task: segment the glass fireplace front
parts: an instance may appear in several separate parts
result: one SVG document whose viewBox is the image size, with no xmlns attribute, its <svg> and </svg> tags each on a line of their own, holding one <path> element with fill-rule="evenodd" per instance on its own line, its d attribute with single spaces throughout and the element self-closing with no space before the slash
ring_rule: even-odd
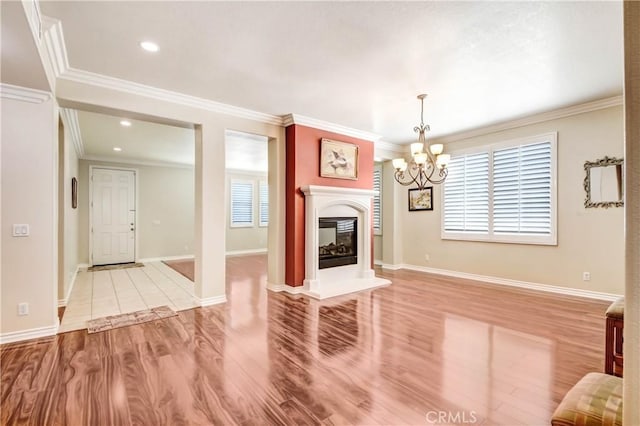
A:
<svg viewBox="0 0 640 426">
<path fill-rule="evenodd" d="M 357 217 L 326 217 L 319 219 L 319 269 L 323 269 L 328 268 L 353 264 L 357 264 Z"/>
</svg>

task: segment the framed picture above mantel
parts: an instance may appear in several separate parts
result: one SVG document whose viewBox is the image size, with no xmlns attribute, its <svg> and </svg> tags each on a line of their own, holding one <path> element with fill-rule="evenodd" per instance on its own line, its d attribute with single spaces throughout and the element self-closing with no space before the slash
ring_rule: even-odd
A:
<svg viewBox="0 0 640 426">
<path fill-rule="evenodd" d="M 408 203 L 409 211 L 429 211 L 433 210 L 433 206 L 432 187 L 428 187 L 421 190 L 416 188 L 408 190 Z"/>
<path fill-rule="evenodd" d="M 357 180 L 358 176 L 358 145 L 349 143 L 341 142 L 323 138 L 321 141 L 320 166 L 320 173 L 321 177 L 344 179 Z"/>
</svg>

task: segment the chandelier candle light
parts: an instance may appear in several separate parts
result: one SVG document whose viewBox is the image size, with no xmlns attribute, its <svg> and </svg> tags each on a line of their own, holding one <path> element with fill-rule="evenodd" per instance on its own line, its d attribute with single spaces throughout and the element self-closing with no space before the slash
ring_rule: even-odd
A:
<svg viewBox="0 0 640 426">
<path fill-rule="evenodd" d="M 440 184 L 446 179 L 448 172 L 446 167 L 450 160 L 450 154 L 443 154 L 443 144 L 430 144 L 426 141 L 425 132 L 430 130 L 429 125 L 425 125 L 423 117 L 424 107 L 424 99 L 427 95 L 421 94 L 416 97 L 421 100 L 421 121 L 419 126 L 414 127 L 414 131 L 418 134 L 418 142 L 410 144 L 412 159 L 409 164 L 404 158 L 393 159 L 392 163 L 395 170 L 394 176 L 396 181 L 402 185 L 407 186 L 415 183 L 419 190 L 423 190 L 429 184 Z"/>
</svg>

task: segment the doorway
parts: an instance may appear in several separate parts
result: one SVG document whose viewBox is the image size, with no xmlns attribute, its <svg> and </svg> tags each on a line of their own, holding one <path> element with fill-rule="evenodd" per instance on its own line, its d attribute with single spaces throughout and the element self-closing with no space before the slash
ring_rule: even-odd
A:
<svg viewBox="0 0 640 426">
<path fill-rule="evenodd" d="M 136 171 L 129 169 L 114 169 L 91 166 L 90 171 L 90 180 L 91 184 L 90 199 L 91 236 L 90 234 L 91 250 L 90 261 L 93 266 L 127 263 L 135 262 L 136 246 Z"/>
</svg>

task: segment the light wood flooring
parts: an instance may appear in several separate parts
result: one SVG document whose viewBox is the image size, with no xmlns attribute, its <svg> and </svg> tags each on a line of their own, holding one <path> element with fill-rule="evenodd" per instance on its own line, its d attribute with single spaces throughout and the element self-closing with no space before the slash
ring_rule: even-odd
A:
<svg viewBox="0 0 640 426">
<path fill-rule="evenodd" d="M 83 329 L 30 343 L 1 346 L 0 424 L 69 425 L 180 425 L 184 424 L 255 425 L 284 424 L 424 425 L 428 424 L 547 425 L 553 410 L 567 390 L 588 371 L 602 371 L 604 356 L 604 312 L 609 303 L 533 292 L 408 271 L 377 272 L 393 282 L 389 287 L 321 301 L 266 291 L 266 255 L 227 258 L 227 304 L 181 311 L 177 317 L 89 335 Z"/>
</svg>

